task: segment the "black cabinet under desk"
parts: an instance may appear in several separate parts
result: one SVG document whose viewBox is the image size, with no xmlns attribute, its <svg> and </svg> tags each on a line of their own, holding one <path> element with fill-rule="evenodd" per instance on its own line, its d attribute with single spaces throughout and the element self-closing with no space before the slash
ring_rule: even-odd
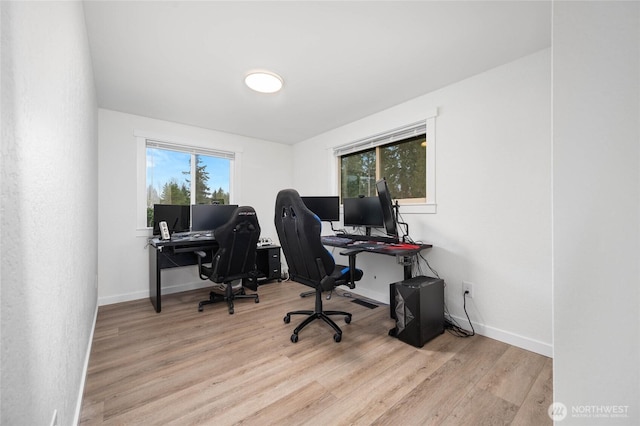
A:
<svg viewBox="0 0 640 426">
<path fill-rule="evenodd" d="M 275 280 L 281 281 L 281 256 L 280 254 L 281 250 L 280 246 L 274 245 L 262 245 L 264 246 L 259 246 L 256 255 L 256 268 L 260 273 L 258 279 L 260 284 L 268 281 Z"/>
</svg>

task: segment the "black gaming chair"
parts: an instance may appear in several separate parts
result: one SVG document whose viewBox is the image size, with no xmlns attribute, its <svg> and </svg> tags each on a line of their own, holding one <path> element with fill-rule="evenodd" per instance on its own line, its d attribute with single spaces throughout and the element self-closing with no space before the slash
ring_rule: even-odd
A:
<svg viewBox="0 0 640 426">
<path fill-rule="evenodd" d="M 228 222 L 214 230 L 214 236 L 219 248 L 212 258 L 211 266 L 204 265 L 203 260 L 206 255 L 203 251 L 197 251 L 200 278 L 204 280 L 212 280 L 215 284 L 208 300 L 199 302 L 198 310 L 202 312 L 203 306 L 222 300 L 227 300 L 229 315 L 234 313 L 234 300 L 241 298 L 254 298 L 255 304 L 259 302 L 258 294 L 246 294 L 245 287 L 257 292 L 256 249 L 261 230 L 258 222 L 255 210 L 250 206 L 237 207 Z"/>
<path fill-rule="evenodd" d="M 334 315 L 343 315 L 346 323 L 350 323 L 352 314 L 340 311 L 324 311 L 322 307 L 322 291 L 331 291 L 335 286 L 344 285 L 355 288 L 354 282 L 360 279 L 363 274 L 361 270 L 340 265 L 336 265 L 332 255 L 323 245 L 321 241 L 321 221 L 314 213 L 307 208 L 296 190 L 288 189 L 279 192 L 276 199 L 275 208 L 275 225 L 282 249 L 286 258 L 291 279 L 302 284 L 315 288 L 315 310 L 305 310 L 288 312 L 284 318 L 284 323 L 289 323 L 291 315 L 309 315 L 306 319 L 294 329 L 291 339 L 294 343 L 298 341 L 298 333 L 307 325 L 317 319 L 321 319 L 335 330 L 334 338 L 335 342 L 340 342 L 342 331 L 329 316 Z M 355 258 L 350 258 L 350 264 L 354 265 Z"/>
</svg>

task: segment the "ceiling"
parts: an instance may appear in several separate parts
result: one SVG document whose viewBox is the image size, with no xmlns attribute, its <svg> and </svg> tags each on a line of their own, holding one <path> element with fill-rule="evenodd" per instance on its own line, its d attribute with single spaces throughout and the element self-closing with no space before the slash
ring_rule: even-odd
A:
<svg viewBox="0 0 640 426">
<path fill-rule="evenodd" d="M 410 1 L 329 1 L 229 2 L 211 1 L 179 2 L 157 1 L 85 1 L 85 12 L 99 107 L 159 119 L 288 144 L 293 144 L 545 48 L 551 46 L 551 6 L 547 1 Z M 247 88 L 243 81 L 248 71 L 264 69 L 278 73 L 285 81 L 283 90 L 276 94 L 259 94 Z"/>
</svg>

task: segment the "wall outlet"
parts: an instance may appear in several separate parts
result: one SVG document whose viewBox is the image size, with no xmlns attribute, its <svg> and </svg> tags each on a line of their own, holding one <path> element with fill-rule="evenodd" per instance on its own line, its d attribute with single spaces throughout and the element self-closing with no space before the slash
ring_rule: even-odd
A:
<svg viewBox="0 0 640 426">
<path fill-rule="evenodd" d="M 474 289 L 474 284 L 470 282 L 466 281 L 462 281 L 462 289 L 463 293 L 466 297 L 473 298 L 474 296 L 473 287 Z"/>
</svg>

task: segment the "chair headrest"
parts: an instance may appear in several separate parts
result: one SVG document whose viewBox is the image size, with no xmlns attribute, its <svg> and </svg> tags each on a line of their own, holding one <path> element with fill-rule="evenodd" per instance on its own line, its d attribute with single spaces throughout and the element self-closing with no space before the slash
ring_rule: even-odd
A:
<svg viewBox="0 0 640 426">
<path fill-rule="evenodd" d="M 320 221 L 316 214 L 309 209 L 302 200 L 297 190 L 293 189 L 284 189 L 277 194 L 276 201 L 276 208 L 280 210 L 276 212 L 276 221 L 283 216 L 290 214 L 296 214 L 301 216 L 308 215 L 312 216 L 319 221 Z"/>
</svg>

